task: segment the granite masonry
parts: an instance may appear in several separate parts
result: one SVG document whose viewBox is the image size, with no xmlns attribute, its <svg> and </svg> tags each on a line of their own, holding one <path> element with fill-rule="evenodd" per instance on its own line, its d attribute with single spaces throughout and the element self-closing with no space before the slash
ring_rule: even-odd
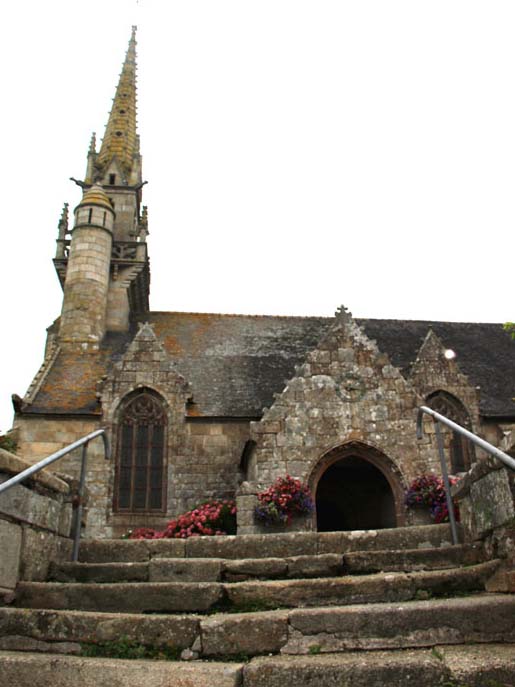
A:
<svg viewBox="0 0 515 687">
<path fill-rule="evenodd" d="M 147 251 L 148 215 L 142 200 L 143 181 L 136 123 L 136 39 L 133 31 L 100 151 L 93 136 L 88 154 L 82 197 L 70 224 L 67 204 L 59 221 L 55 266 L 64 294 L 61 316 L 49 327 L 44 360 L 24 398 L 14 397 L 14 430 L 21 456 L 32 463 L 100 427 L 105 427 L 113 449 L 112 458 L 106 461 L 101 440 L 90 443 L 87 481 L 89 498 L 85 511 L 85 535 L 91 537 L 111 537 L 137 526 L 161 527 L 173 516 L 212 498 L 230 498 L 238 501 L 238 532 L 244 534 L 260 531 L 252 515 L 258 492 L 286 472 L 308 483 L 317 506 L 313 515 L 295 523 L 295 528 L 321 531 L 394 527 L 411 522 L 404 504 L 404 491 L 415 476 L 439 470 L 432 419 L 424 420 L 424 439 L 416 441 L 417 408 L 425 403 L 511 453 L 515 444 L 515 344 L 499 324 L 356 319 L 342 306 L 333 317 L 285 317 L 159 312 L 149 310 L 150 269 Z M 451 432 L 444 433 L 450 471 L 464 473 L 485 458 Z M 80 470 L 78 456 L 71 455 L 55 469 L 73 476 Z"/>
</svg>

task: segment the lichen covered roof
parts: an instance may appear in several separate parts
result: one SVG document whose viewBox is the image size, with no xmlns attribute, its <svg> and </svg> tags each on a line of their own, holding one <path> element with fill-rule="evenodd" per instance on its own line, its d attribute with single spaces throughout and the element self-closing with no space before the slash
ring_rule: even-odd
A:
<svg viewBox="0 0 515 687">
<path fill-rule="evenodd" d="M 314 348 L 333 322 L 333 318 L 229 315 L 168 312 L 151 312 L 147 318 L 180 373 L 190 384 L 194 401 L 189 414 L 207 417 L 260 417 L 264 408 L 272 405 L 274 394 L 282 391 L 285 381 L 293 376 L 296 365 L 303 363 L 308 352 Z M 471 383 L 481 387 L 481 412 L 486 416 L 515 418 L 515 344 L 498 324 L 450 323 L 419 321 L 369 319 L 357 321 L 406 377 L 430 326 L 446 347 L 455 350 L 460 368 L 468 377 Z M 96 396 L 97 382 L 120 356 L 132 338 L 133 334 L 108 336 L 98 354 L 83 354 L 61 353 L 46 376 L 33 402 L 24 412 L 80 414 L 102 412 Z"/>
</svg>

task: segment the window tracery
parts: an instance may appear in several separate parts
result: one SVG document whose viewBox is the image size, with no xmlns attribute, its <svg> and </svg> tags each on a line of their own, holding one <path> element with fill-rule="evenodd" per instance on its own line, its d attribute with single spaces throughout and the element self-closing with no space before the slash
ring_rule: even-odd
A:
<svg viewBox="0 0 515 687">
<path fill-rule="evenodd" d="M 165 496 L 166 482 L 165 468 L 166 464 L 166 414 L 164 405 L 157 395 L 147 390 L 139 393 L 130 399 L 122 410 L 119 422 L 116 478 L 115 483 L 115 510 L 119 512 L 162 512 L 166 510 Z"/>
</svg>

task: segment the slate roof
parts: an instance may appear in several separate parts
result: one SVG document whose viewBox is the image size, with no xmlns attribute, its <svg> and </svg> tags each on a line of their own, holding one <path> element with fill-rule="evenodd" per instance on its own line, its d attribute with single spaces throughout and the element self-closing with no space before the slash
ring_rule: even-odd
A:
<svg viewBox="0 0 515 687">
<path fill-rule="evenodd" d="M 295 366 L 303 362 L 307 353 L 315 346 L 333 322 L 333 318 L 305 317 L 258 316 L 164 312 L 150 312 L 148 319 L 178 370 L 190 384 L 195 402 L 190 414 L 207 417 L 260 417 L 263 408 L 272 405 L 274 393 L 282 391 L 285 380 L 293 376 Z M 498 324 L 452 323 L 417 321 L 368 319 L 357 321 L 406 376 L 430 326 L 446 346 L 455 350 L 460 368 L 473 384 L 481 387 L 481 412 L 486 417 L 515 418 L 515 344 Z M 97 380 L 107 373 L 111 363 L 118 359 L 131 340 L 133 334 L 108 336 L 98 354 L 81 355 L 62 352 L 45 378 L 32 404 L 23 410 L 29 413 L 88 414 L 102 412 L 95 395 Z"/>
</svg>

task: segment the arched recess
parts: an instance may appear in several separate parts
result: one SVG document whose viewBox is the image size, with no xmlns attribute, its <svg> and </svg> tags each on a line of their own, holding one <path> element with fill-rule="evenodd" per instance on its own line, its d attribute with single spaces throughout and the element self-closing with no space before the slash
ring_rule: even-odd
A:
<svg viewBox="0 0 515 687">
<path fill-rule="evenodd" d="M 120 513 L 166 513 L 167 421 L 166 404 L 160 395 L 148 388 L 143 388 L 129 394 L 121 404 L 118 413 L 116 451 L 116 462 L 113 511 Z"/>
<path fill-rule="evenodd" d="M 465 406 L 458 398 L 443 390 L 438 390 L 428 395 L 426 399 L 427 406 L 467 429 L 472 431 L 470 417 Z M 442 425 L 442 430 L 448 439 L 451 472 L 455 474 L 468 471 L 475 459 L 474 448 L 473 444 L 460 434 L 447 428 Z"/>
<path fill-rule="evenodd" d="M 395 464 L 383 453 L 376 448 L 359 442 L 350 442 L 333 449 L 323 456 L 314 469 L 309 481 L 311 492 L 315 495 L 316 509 L 316 526 L 318 531 L 330 531 L 376 529 L 400 526 L 405 524 L 404 494 L 405 490 L 403 478 Z"/>
</svg>

